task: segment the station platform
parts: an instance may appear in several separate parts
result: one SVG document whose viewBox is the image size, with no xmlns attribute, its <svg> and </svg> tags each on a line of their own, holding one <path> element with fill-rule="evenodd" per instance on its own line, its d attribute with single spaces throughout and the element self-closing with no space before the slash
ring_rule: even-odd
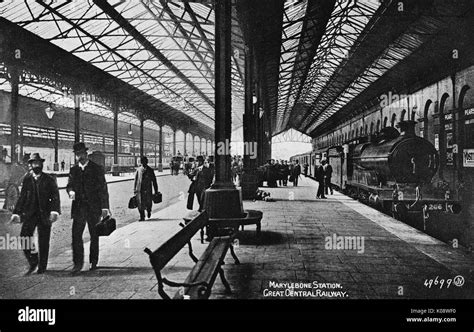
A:
<svg viewBox="0 0 474 332">
<path fill-rule="evenodd" d="M 244 208 L 263 211 L 261 239 L 256 238 L 255 226 L 248 226 L 238 234 L 238 244 L 235 251 L 242 264 L 236 266 L 229 254 L 224 269 L 233 292 L 226 295 L 224 287 L 218 278 L 213 288 L 211 299 L 452 299 L 474 299 L 473 275 L 474 259 L 472 254 L 450 246 L 375 210 L 336 192 L 326 200 L 315 199 L 317 183 L 309 178 L 303 178 L 298 187 L 260 188 L 271 193 L 275 201 L 244 201 Z M 75 277 L 70 274 L 72 267 L 72 253 L 69 249 L 50 257 L 46 275 L 5 275 L 0 270 L 0 298 L 39 299 L 160 299 L 157 290 L 157 281 L 144 248 L 155 249 L 180 229 L 179 224 L 187 213 L 185 195 L 176 203 L 153 214 L 151 219 L 141 222 L 134 222 L 118 229 L 108 237 L 101 238 L 99 268 L 91 272 L 86 270 L 89 244 L 85 244 L 86 263 L 83 272 Z M 162 272 L 168 280 L 183 282 L 193 265 L 185 247 Z M 201 255 L 208 243 L 201 244 L 197 233 L 192 242 L 195 255 Z M 341 237 L 355 237 L 357 245 L 349 248 L 346 241 L 339 247 Z"/>
</svg>

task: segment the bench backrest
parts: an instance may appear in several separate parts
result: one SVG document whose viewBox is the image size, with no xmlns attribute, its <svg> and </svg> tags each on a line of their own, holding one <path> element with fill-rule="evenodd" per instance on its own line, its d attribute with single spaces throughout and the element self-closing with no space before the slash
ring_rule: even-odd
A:
<svg viewBox="0 0 474 332">
<path fill-rule="evenodd" d="M 200 229 L 207 225 L 208 221 L 208 215 L 206 211 L 203 211 L 197 216 L 189 222 L 186 226 L 160 246 L 160 247 L 150 254 L 150 259 L 154 269 L 160 270 L 164 268 L 169 261 L 181 250 Z"/>
</svg>

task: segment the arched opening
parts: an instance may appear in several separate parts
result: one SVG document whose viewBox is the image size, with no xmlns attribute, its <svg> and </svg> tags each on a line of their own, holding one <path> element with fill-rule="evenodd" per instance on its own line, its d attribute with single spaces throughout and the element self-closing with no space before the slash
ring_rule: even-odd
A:
<svg viewBox="0 0 474 332">
<path fill-rule="evenodd" d="M 391 120 L 391 127 L 395 127 L 397 118 L 396 114 L 393 114 Z"/>
<path fill-rule="evenodd" d="M 370 134 L 373 135 L 374 133 L 374 124 L 375 123 L 371 122 L 370 129 Z"/>
<path fill-rule="evenodd" d="M 183 131 L 181 130 L 177 130 L 176 133 L 176 152 L 178 155 L 178 151 L 181 155 L 184 155 L 184 135 L 185 135 Z"/>
<path fill-rule="evenodd" d="M 387 115 L 384 119 L 383 124 L 383 128 L 387 127 L 388 122 L 388 118 Z"/>
<path fill-rule="evenodd" d="M 193 149 L 194 139 L 192 134 L 191 133 L 187 133 L 186 136 L 186 153 L 188 156 L 192 156 L 193 154 Z"/>
<path fill-rule="evenodd" d="M 427 100 L 427 101 L 424 108 L 422 125 L 420 128 L 420 136 L 426 139 L 428 139 L 429 135 L 429 129 L 430 131 L 429 124 L 429 116 L 431 112 L 430 111 L 432 108 L 433 104 L 431 100 Z"/>
<path fill-rule="evenodd" d="M 194 154 L 195 156 L 199 156 L 201 153 L 201 148 L 200 144 L 201 140 L 199 136 L 196 135 L 194 138 Z"/>
<path fill-rule="evenodd" d="M 380 120 L 381 119 L 377 120 L 376 128 L 376 132 L 379 132 L 380 130 Z"/>
<path fill-rule="evenodd" d="M 206 144 L 206 140 L 203 138 L 201 138 L 200 141 L 200 154 L 202 155 L 206 155 L 207 153 Z"/>
<path fill-rule="evenodd" d="M 461 143 L 460 149 L 468 148 L 470 149 L 474 148 L 474 94 L 472 89 L 467 85 L 462 87 L 459 97 L 459 108 L 461 111 L 460 117 L 460 121 L 463 121 L 458 125 L 459 131 L 459 136 L 465 139 L 459 143 Z"/>
</svg>

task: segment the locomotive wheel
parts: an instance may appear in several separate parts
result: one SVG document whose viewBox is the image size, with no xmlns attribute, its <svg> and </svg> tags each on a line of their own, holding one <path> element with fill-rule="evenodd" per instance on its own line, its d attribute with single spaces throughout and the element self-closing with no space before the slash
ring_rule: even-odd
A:
<svg viewBox="0 0 474 332">
<path fill-rule="evenodd" d="M 5 190 L 5 199 L 4 206 L 3 208 L 11 212 L 13 212 L 15 206 L 18 200 L 20 192 L 18 188 L 15 184 L 9 184 Z"/>
</svg>

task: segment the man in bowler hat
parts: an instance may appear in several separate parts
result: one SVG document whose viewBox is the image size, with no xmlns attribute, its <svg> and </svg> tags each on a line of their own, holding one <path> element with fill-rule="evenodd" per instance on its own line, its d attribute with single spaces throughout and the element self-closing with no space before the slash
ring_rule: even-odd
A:
<svg viewBox="0 0 474 332">
<path fill-rule="evenodd" d="M 90 236 L 90 242 L 89 269 L 94 271 L 97 267 L 99 255 L 99 237 L 95 227 L 100 220 L 110 215 L 108 190 L 103 167 L 89 160 L 87 151 L 88 149 L 83 142 L 76 142 L 73 147 L 73 151 L 75 155 L 76 163 L 70 170 L 68 182 L 66 190 L 72 202 L 72 212 L 71 214 L 73 219 L 72 234 L 73 262 L 74 261 L 73 274 L 79 273 L 82 269 L 84 261 L 83 233 L 87 223 Z"/>
<path fill-rule="evenodd" d="M 11 222 L 20 222 L 20 216 L 23 223 L 20 235 L 22 239 L 30 238 L 30 241 L 23 241 L 30 244 L 28 248 L 23 248 L 24 253 L 29 263 L 29 268 L 26 274 L 31 274 L 38 267 L 37 273 L 41 274 L 45 272 L 47 268 L 49 249 L 50 236 L 52 223 L 56 221 L 60 212 L 60 199 L 58 187 L 55 177 L 42 172 L 44 159 L 42 159 L 38 153 L 34 153 L 28 161 L 28 165 L 30 170 L 24 178 L 22 183 L 22 187 L 18 201 L 15 207 L 11 218 Z M 35 228 L 38 228 L 38 237 L 39 247 L 38 253 L 32 253 L 31 246 Z"/>
</svg>

